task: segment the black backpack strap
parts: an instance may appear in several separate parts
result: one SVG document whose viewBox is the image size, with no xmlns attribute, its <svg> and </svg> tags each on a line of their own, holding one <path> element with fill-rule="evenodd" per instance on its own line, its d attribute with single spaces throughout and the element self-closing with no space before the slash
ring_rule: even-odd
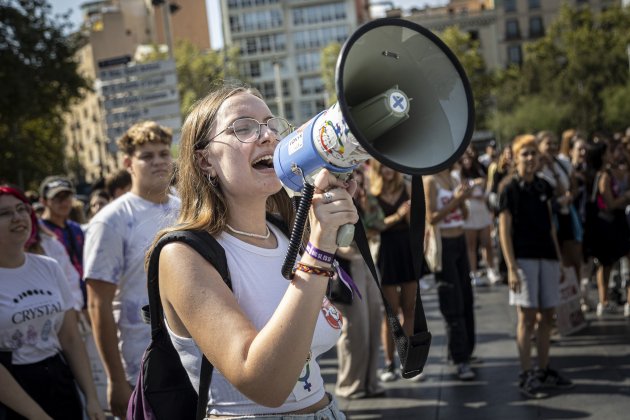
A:
<svg viewBox="0 0 630 420">
<path fill-rule="evenodd" d="M 208 394 L 209 392 L 210 384 L 213 371 L 213 366 L 207 359 L 204 354 L 202 358 L 202 362 L 201 366 L 199 388 L 198 400 L 196 414 L 196 420 L 203 420 L 207 415 Z"/>
<path fill-rule="evenodd" d="M 417 288 L 414 321 L 414 333 L 411 337 L 407 337 L 399 321 L 384 296 L 370 251 L 363 223 L 360 219 L 355 225 L 355 242 L 374 279 L 380 291 L 386 314 L 402 365 L 402 377 L 411 378 L 421 373 L 427 360 L 431 341 L 431 335 L 428 329 L 419 288 Z M 410 217 L 410 237 L 414 268 L 415 278 L 419 279 L 422 273 L 423 259 L 423 245 L 425 216 L 426 212 L 423 186 L 421 177 L 415 175 L 412 179 L 412 187 Z"/>
<path fill-rule="evenodd" d="M 163 236 L 155 246 L 150 256 L 148 270 L 148 282 L 149 312 L 151 328 L 152 340 L 157 340 L 160 334 L 166 333 L 163 321 L 164 316 L 160 298 L 159 285 L 159 256 L 162 249 L 166 244 L 173 242 L 183 242 L 190 246 L 207 260 L 219 273 L 226 284 L 232 291 L 232 286 L 225 253 L 221 245 L 209 233 L 201 231 L 173 231 Z M 201 420 L 206 416 L 209 389 L 213 370 L 213 366 L 203 354 L 201 367 L 196 419 Z M 143 315 L 146 320 L 146 309 Z"/>
</svg>

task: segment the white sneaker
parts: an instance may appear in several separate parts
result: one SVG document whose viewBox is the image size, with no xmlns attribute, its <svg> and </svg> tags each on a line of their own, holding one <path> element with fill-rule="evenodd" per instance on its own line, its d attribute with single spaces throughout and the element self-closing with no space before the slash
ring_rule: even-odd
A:
<svg viewBox="0 0 630 420">
<path fill-rule="evenodd" d="M 393 363 L 390 364 L 383 369 L 379 375 L 379 380 L 382 382 L 390 382 L 395 381 L 398 377 L 395 367 Z"/>
<path fill-rule="evenodd" d="M 425 380 L 426 378 L 424 372 L 421 373 L 411 378 L 406 379 L 411 382 L 421 382 Z"/>
<path fill-rule="evenodd" d="M 624 306 L 624 317 L 630 317 L 630 303 L 626 303 Z"/>
<path fill-rule="evenodd" d="M 604 305 L 604 304 L 600 302 L 600 303 L 597 304 L 596 314 L 599 318 L 606 314 L 612 314 L 616 313 L 616 306 L 613 302 L 609 302 Z M 624 311 L 625 313 L 625 309 L 624 307 Z"/>
<path fill-rule="evenodd" d="M 501 277 L 497 272 L 495 269 L 489 268 L 487 272 L 487 275 L 488 279 L 492 285 L 499 283 L 501 281 Z"/>
<path fill-rule="evenodd" d="M 471 284 L 475 287 L 479 287 L 488 286 L 488 283 L 486 278 L 485 277 L 481 277 L 478 273 L 475 273 L 471 272 L 470 275 L 471 280 Z"/>
<path fill-rule="evenodd" d="M 420 289 L 424 291 L 432 289 L 435 285 L 435 278 L 433 274 L 433 273 L 429 274 L 428 274 L 421 278 L 420 279 L 419 283 Z"/>
<path fill-rule="evenodd" d="M 460 363 L 457 368 L 457 375 L 460 380 L 470 380 L 474 379 L 476 375 L 475 374 L 468 363 Z"/>
</svg>

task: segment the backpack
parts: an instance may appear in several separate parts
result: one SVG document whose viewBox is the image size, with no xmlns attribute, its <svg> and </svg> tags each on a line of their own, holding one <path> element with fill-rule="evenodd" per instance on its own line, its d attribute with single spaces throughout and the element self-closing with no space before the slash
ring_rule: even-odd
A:
<svg viewBox="0 0 630 420">
<path fill-rule="evenodd" d="M 208 261 L 218 272 L 231 291 L 232 285 L 224 249 L 210 234 L 204 231 L 175 231 L 162 236 L 150 254 L 147 275 L 149 305 L 142 308 L 142 315 L 145 322 L 151 324 L 151 341 L 143 356 L 139 375 L 129 402 L 126 416 L 126 420 L 159 420 L 163 419 L 200 420 L 206 417 L 209 390 L 213 367 L 204 355 L 201 364 L 199 390 L 194 389 L 176 350 L 173 346 L 163 321 L 164 315 L 159 292 L 159 256 L 162 248 L 167 244 L 173 242 L 183 242 L 191 247 Z M 289 228 L 283 220 L 273 214 L 267 213 L 266 219 L 288 236 Z"/>
<path fill-rule="evenodd" d="M 129 402 L 126 416 L 127 420 L 155 420 L 166 419 L 199 420 L 205 418 L 210 383 L 213 367 L 203 355 L 201 367 L 199 390 L 194 389 L 167 332 L 163 321 L 164 317 L 159 291 L 158 273 L 160 252 L 165 245 L 172 242 L 183 242 L 190 246 L 214 266 L 230 289 L 232 289 L 231 281 L 223 248 L 209 233 L 201 231 L 175 231 L 167 234 L 158 241 L 150 256 L 148 268 L 148 289 L 149 305 L 143 308 L 143 317 L 147 323 L 151 323 L 151 341 L 143 356 L 139 376 Z"/>
</svg>

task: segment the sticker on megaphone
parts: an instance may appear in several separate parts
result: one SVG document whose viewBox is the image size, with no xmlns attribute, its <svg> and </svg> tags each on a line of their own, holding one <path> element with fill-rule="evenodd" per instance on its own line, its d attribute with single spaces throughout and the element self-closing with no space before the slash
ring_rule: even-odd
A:
<svg viewBox="0 0 630 420">
<path fill-rule="evenodd" d="M 304 180 L 311 183 L 318 172 L 324 167 L 334 174 L 348 174 L 359 164 L 371 157 L 365 150 L 351 131 L 337 102 L 329 108 L 323 111 L 304 124 L 291 134 L 283 139 L 276 149 L 274 155 L 274 168 L 281 182 L 289 189 L 298 192 L 303 188 Z M 363 133 L 365 138 L 374 139 L 407 119 L 409 110 L 409 98 L 395 86 L 390 89 L 363 102 L 351 110 L 353 119 L 367 122 L 360 125 L 369 127 L 369 132 Z"/>
</svg>

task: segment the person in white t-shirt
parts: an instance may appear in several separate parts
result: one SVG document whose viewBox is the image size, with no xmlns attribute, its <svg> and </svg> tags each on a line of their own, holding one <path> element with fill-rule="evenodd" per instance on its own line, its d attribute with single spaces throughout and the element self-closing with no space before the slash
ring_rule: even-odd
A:
<svg viewBox="0 0 630 420">
<path fill-rule="evenodd" d="M 26 247 L 34 244 L 37 233 L 37 219 L 26 198 L 17 188 L 0 186 L 0 410 L 0 417 L 8 419 L 24 418 L 51 419 L 75 419 L 79 418 L 104 419 L 104 415 L 99 405 L 86 352 L 77 327 L 77 313 L 73 308 L 75 301 L 68 286 L 68 282 L 58 263 L 51 258 L 26 252 Z M 87 403 L 84 408 L 76 388 L 75 379 L 84 395 Z"/>
<path fill-rule="evenodd" d="M 336 235 L 340 226 L 358 221 L 357 211 L 351 198 L 357 184 L 353 181 L 343 182 L 324 169 L 315 178 L 307 251 L 299 259 L 290 282 L 280 274 L 289 241 L 282 231 L 266 221 L 266 210 L 277 212 L 288 224 L 293 215 L 289 200 L 273 168 L 272 158 L 279 140 L 290 132 L 290 125 L 284 118 L 274 117 L 258 91 L 241 87 L 222 86 L 217 88 L 193 107 L 183 125 L 178 164 L 178 189 L 182 202 L 178 225 L 163 232 L 191 229 L 206 232 L 214 236 L 225 250 L 233 291 L 229 289 L 215 268 L 193 249 L 182 243 L 168 243 L 161 251 L 159 263 L 159 288 L 169 334 L 194 387 L 198 389 L 202 353 L 214 366 L 208 401 L 208 417 L 253 418 L 277 419 L 298 417 L 302 419 L 345 418 L 325 389 L 317 357 L 335 345 L 341 331 L 342 319 L 338 310 L 325 297 L 328 281 L 334 272 L 331 266 L 337 248 Z"/>
<path fill-rule="evenodd" d="M 132 390 L 137 378 L 143 353 L 150 341 L 150 327 L 141 320 L 141 308 L 148 303 L 144 257 L 157 232 L 173 223 L 179 209 L 179 200 L 167 193 L 172 173 L 172 160 L 170 148 L 172 139 L 170 130 L 150 121 L 134 124 L 118 141 L 118 148 L 125 154 L 124 164 L 132 176 L 132 189 L 115 200 L 94 216 L 88 225 L 84 250 L 84 270 L 88 293 L 88 306 L 96 344 L 108 377 L 108 401 L 112 412 L 115 416 L 124 417 Z"/>
</svg>

